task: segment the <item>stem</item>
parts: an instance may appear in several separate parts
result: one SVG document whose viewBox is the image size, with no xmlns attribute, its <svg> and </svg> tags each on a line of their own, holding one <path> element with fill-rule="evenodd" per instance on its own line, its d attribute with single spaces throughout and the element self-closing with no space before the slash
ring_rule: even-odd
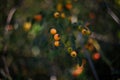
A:
<svg viewBox="0 0 120 80">
<path fill-rule="evenodd" d="M 88 51 L 85 51 L 85 55 L 88 60 L 90 66 L 92 70 L 93 74 L 95 78 L 95 80 L 99 80 L 98 76 L 93 64 L 89 54 Z"/>
<path fill-rule="evenodd" d="M 10 11 L 7 18 L 7 21 L 6 21 L 5 32 L 4 32 L 4 37 L 6 39 L 10 38 L 8 36 L 9 36 L 7 28 L 9 25 L 13 16 L 16 10 L 16 8 L 13 7 Z M 4 64 L 4 69 L 6 73 L 6 76 L 10 80 L 12 79 L 9 72 L 8 66 L 4 55 L 6 52 L 7 51 L 7 45 L 9 44 L 7 42 L 5 42 L 4 48 L 3 48 L 3 56 L 2 56 L 2 59 Z M 6 41 L 6 40 L 5 40 Z"/>
</svg>

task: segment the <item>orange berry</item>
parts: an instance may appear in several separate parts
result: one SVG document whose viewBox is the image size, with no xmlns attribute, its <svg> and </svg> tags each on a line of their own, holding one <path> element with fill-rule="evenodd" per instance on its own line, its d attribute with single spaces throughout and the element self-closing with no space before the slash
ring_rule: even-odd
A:
<svg viewBox="0 0 120 80">
<path fill-rule="evenodd" d="M 57 48 L 60 44 L 60 42 L 59 41 L 55 41 L 54 44 Z"/>
<path fill-rule="evenodd" d="M 100 54 L 98 53 L 94 53 L 92 57 L 93 57 L 94 60 L 96 60 L 100 59 Z"/>
<path fill-rule="evenodd" d="M 42 19 L 42 15 L 38 14 L 40 15 L 35 15 L 34 18 L 36 21 L 41 21 Z"/>
<path fill-rule="evenodd" d="M 86 62 L 82 62 L 82 65 L 80 67 L 79 64 L 77 64 L 75 69 L 72 71 L 72 75 L 75 77 L 79 76 L 83 71 L 84 67 L 83 67 L 85 63 Z"/>
<path fill-rule="evenodd" d="M 71 10 L 72 8 L 72 4 L 70 3 L 68 3 L 65 5 L 66 9 Z"/>
<path fill-rule="evenodd" d="M 56 40 L 56 41 L 60 40 L 60 38 L 59 34 L 55 34 L 54 36 L 54 40 Z"/>
<path fill-rule="evenodd" d="M 73 57 L 76 57 L 77 55 L 76 51 L 73 51 L 69 54 Z"/>
<path fill-rule="evenodd" d="M 83 69 L 84 68 L 80 67 L 78 68 L 72 72 L 72 75 L 75 77 L 79 76 L 83 71 Z"/>
<path fill-rule="evenodd" d="M 50 33 L 54 35 L 55 33 L 56 35 L 57 31 L 55 28 L 51 28 L 53 29 L 50 29 Z"/>
<path fill-rule="evenodd" d="M 54 15 L 55 18 L 57 18 L 61 15 L 60 14 L 59 12 L 55 12 Z"/>
</svg>

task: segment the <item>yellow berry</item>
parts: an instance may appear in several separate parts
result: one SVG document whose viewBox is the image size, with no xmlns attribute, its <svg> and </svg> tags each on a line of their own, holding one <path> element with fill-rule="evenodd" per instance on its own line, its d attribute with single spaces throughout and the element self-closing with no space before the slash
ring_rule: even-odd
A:
<svg viewBox="0 0 120 80">
<path fill-rule="evenodd" d="M 77 55 L 76 51 L 73 51 L 69 54 L 73 57 L 76 57 Z"/>
<path fill-rule="evenodd" d="M 91 34 L 90 30 L 87 30 L 87 34 L 90 35 Z"/>
<path fill-rule="evenodd" d="M 29 22 L 25 22 L 23 26 L 25 31 L 26 31 L 30 30 L 31 26 L 31 23 Z"/>
<path fill-rule="evenodd" d="M 63 5 L 60 3 L 58 3 L 57 6 L 57 11 L 62 11 L 63 9 Z"/>
<path fill-rule="evenodd" d="M 71 52 L 72 50 L 72 48 L 70 46 L 68 49 L 68 52 Z"/>
<path fill-rule="evenodd" d="M 65 13 L 61 13 L 61 18 L 65 18 Z"/>
<path fill-rule="evenodd" d="M 55 18 L 57 18 L 61 15 L 60 14 L 59 12 L 55 12 L 54 15 Z"/>
<path fill-rule="evenodd" d="M 82 34 L 85 35 L 87 34 L 87 30 L 86 29 L 82 29 Z"/>
</svg>

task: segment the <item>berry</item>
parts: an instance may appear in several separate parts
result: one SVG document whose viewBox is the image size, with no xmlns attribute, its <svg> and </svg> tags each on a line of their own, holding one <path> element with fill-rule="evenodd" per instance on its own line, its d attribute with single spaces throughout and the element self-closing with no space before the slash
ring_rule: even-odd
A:
<svg viewBox="0 0 120 80">
<path fill-rule="evenodd" d="M 54 36 L 54 40 L 56 40 L 56 41 L 60 40 L 60 38 L 59 34 L 55 34 Z"/>
<path fill-rule="evenodd" d="M 70 3 L 68 3 L 65 5 L 66 9 L 71 10 L 72 8 L 72 4 Z"/>
<path fill-rule="evenodd" d="M 68 52 L 71 52 L 72 50 L 72 48 L 70 46 L 68 49 Z"/>
<path fill-rule="evenodd" d="M 41 21 L 42 19 L 42 15 L 40 14 L 36 15 L 35 14 L 34 19 L 37 21 Z"/>
<path fill-rule="evenodd" d="M 55 41 L 54 44 L 57 48 L 60 44 L 60 42 L 59 41 Z"/>
<path fill-rule="evenodd" d="M 98 53 L 94 53 L 93 55 L 93 59 L 96 60 L 100 59 L 100 54 Z"/>
<path fill-rule="evenodd" d="M 50 29 L 50 33 L 54 35 L 55 33 L 56 35 L 57 31 L 55 28 L 51 28 L 53 29 Z"/>
<path fill-rule="evenodd" d="M 55 18 L 57 18 L 61 15 L 60 14 L 59 12 L 55 12 L 54 15 Z"/>
<path fill-rule="evenodd" d="M 25 22 L 23 26 L 23 27 L 25 31 L 29 31 L 31 27 L 31 23 L 29 22 Z"/>
<path fill-rule="evenodd" d="M 58 3 L 57 6 L 57 11 L 62 11 L 63 9 L 63 5 L 60 3 Z"/>
<path fill-rule="evenodd" d="M 76 51 L 73 51 L 69 54 L 73 57 L 76 57 L 77 55 Z"/>
<path fill-rule="evenodd" d="M 61 18 L 65 18 L 65 13 L 61 13 Z"/>
<path fill-rule="evenodd" d="M 82 34 L 85 35 L 87 34 L 87 30 L 86 29 L 82 29 Z"/>
</svg>

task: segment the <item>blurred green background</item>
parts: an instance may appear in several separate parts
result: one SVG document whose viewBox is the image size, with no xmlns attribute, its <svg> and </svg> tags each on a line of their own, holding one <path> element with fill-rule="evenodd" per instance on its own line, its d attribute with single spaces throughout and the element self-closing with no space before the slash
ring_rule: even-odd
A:
<svg viewBox="0 0 120 80">
<path fill-rule="evenodd" d="M 120 0 L 111 0 L 113 1 L 107 0 L 0 0 L 0 80 L 119 80 L 120 78 L 120 54 L 119 56 L 120 50 L 120 19 L 119 21 L 120 15 Z M 70 73 L 75 66 L 77 64 L 81 65 L 84 58 L 86 61 L 83 72 L 76 77 Z M 54 36 L 50 32 L 51 28 L 55 28 L 60 36 L 60 44 L 57 48 L 54 44 Z M 77 56 L 73 58 L 69 52 L 69 48 L 71 48 L 77 52 Z M 100 55 L 97 60 L 93 55 L 98 52 Z M 86 31 L 90 29 L 90 34 L 85 33 L 83 32 L 84 28 Z M 92 38 L 93 41 L 92 44 L 88 41 Z M 70 4 L 68 9 L 65 5 Z M 11 16 L 13 8 L 15 11 Z M 88 48 L 84 47 L 90 45 Z M 95 78 L 97 74 L 98 78 Z M 94 45 L 99 45 L 97 47 Z M 91 64 L 93 66 L 91 69 Z M 99 47 L 100 45 L 100 49 L 98 49 Z M 94 75 L 94 71 L 96 72 Z M 89 54 L 85 53 L 88 52 Z M 69 7 L 72 6 L 72 8 Z"/>
</svg>

